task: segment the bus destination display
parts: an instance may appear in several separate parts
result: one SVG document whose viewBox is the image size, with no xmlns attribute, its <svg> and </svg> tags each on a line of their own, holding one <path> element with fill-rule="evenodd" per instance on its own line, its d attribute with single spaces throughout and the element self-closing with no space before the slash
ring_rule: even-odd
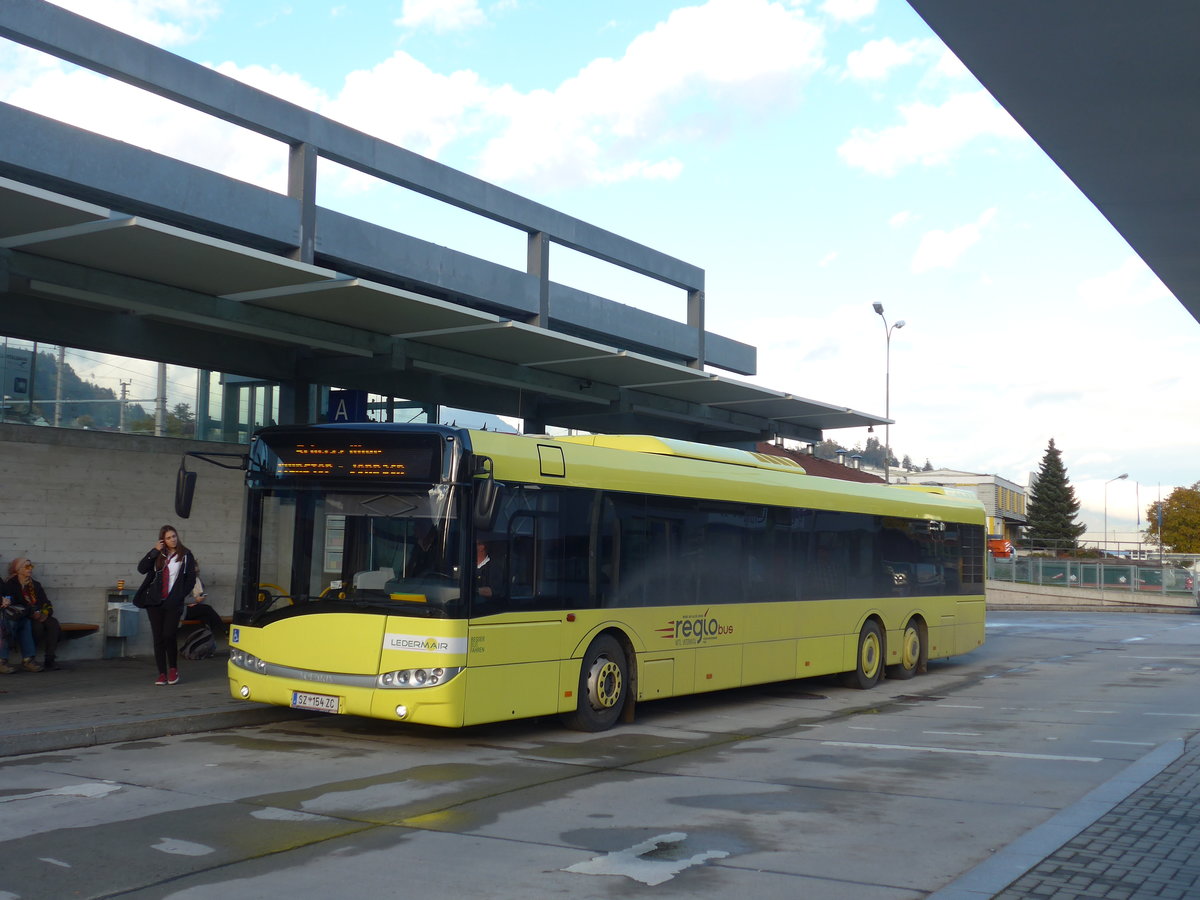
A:
<svg viewBox="0 0 1200 900">
<path fill-rule="evenodd" d="M 440 463 L 436 456 L 437 445 L 427 441 L 395 443 L 385 440 L 355 438 L 342 441 L 299 440 L 275 443 L 270 448 L 275 456 L 274 475 L 280 479 L 300 479 L 317 478 L 411 480 L 432 481 L 439 479 Z"/>
</svg>

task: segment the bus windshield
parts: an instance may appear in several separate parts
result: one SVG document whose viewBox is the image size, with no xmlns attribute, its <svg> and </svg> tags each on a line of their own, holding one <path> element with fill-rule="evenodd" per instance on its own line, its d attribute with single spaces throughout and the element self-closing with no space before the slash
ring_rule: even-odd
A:
<svg viewBox="0 0 1200 900">
<path fill-rule="evenodd" d="M 465 614 L 460 575 L 462 553 L 457 489 L 449 484 L 404 486 L 384 492 L 377 490 L 259 489 L 251 494 L 245 578 L 240 611 L 256 623 L 309 612 L 326 612 L 337 609 L 370 611 L 429 617 L 457 617 Z"/>
</svg>

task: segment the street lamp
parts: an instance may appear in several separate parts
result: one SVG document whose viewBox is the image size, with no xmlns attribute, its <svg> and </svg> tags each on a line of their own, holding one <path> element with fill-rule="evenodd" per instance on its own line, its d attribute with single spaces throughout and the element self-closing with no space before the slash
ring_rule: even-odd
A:
<svg viewBox="0 0 1200 900">
<path fill-rule="evenodd" d="M 881 317 L 885 330 L 885 419 L 889 420 L 885 425 L 885 457 L 884 461 L 885 483 L 890 483 L 890 343 L 892 332 L 905 326 L 903 319 L 889 326 L 884 315 L 884 309 L 881 303 L 875 302 L 873 306 L 874 311 Z"/>
<path fill-rule="evenodd" d="M 1108 543 L 1107 524 L 1107 491 L 1108 485 L 1114 481 L 1127 479 L 1129 473 L 1123 473 L 1109 480 L 1105 483 L 1104 502 L 1104 537 L 1106 548 Z"/>
</svg>

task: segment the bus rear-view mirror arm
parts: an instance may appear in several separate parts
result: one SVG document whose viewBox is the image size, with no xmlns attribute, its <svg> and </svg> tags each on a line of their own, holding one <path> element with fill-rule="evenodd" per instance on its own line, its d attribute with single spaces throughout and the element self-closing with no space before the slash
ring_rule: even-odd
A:
<svg viewBox="0 0 1200 900">
<path fill-rule="evenodd" d="M 494 521 L 498 491 L 498 486 L 494 478 L 492 460 L 486 457 L 476 456 L 473 477 L 475 489 L 475 498 L 473 510 L 473 526 L 478 529 L 490 529 Z"/>
<path fill-rule="evenodd" d="M 190 456 L 224 468 L 246 470 L 248 466 L 249 456 L 245 453 L 226 453 L 195 451 L 188 451 L 183 454 L 177 475 L 175 489 L 175 511 L 177 516 L 184 519 L 189 518 L 194 495 L 197 473 L 186 469 L 186 458 Z M 238 461 L 235 463 L 222 461 L 223 457 Z"/>
</svg>

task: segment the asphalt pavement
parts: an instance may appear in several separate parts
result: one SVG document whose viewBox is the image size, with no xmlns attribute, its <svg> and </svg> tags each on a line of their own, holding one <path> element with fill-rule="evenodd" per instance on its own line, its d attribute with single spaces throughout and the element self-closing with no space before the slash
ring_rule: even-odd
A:
<svg viewBox="0 0 1200 900">
<path fill-rule="evenodd" d="M 63 661 L 61 670 L 33 673 L 22 671 L 0 677 L 0 766 L 4 757 L 266 723 L 310 714 L 234 700 L 230 695 L 226 673 L 228 653 L 221 653 L 210 659 L 193 661 L 180 659 L 180 683 L 161 687 L 154 684 L 158 674 L 152 659 L 113 658 Z"/>
<path fill-rule="evenodd" d="M 928 900 L 1024 900 L 1028 898 L 1133 898 L 1200 898 L 1200 740 L 1193 734 L 1188 740 L 1165 743 L 1129 766 L 1126 770 L 932 895 Z M 317 714 L 243 703 L 230 697 L 226 675 L 227 653 L 204 661 L 181 661 L 179 685 L 156 686 L 153 662 L 142 658 L 66 661 L 64 670 L 0 675 L 0 769 L 8 757 L 267 723 Z"/>
</svg>

